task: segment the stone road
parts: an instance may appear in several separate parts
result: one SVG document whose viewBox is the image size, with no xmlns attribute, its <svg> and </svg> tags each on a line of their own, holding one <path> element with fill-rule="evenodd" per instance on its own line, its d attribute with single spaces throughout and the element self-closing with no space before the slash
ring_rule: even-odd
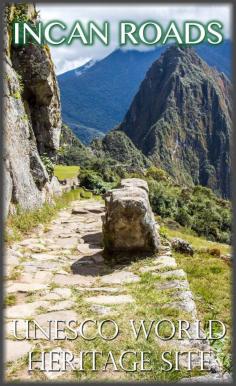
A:
<svg viewBox="0 0 236 386">
<path fill-rule="evenodd" d="M 157 291 L 176 289 L 174 298 L 168 303 L 168 307 L 178 308 L 190 314 L 191 318 L 196 318 L 197 314 L 195 303 L 188 282 L 185 272 L 177 267 L 168 242 L 163 246 L 160 254 L 154 258 L 152 264 L 145 264 L 145 259 L 139 270 L 140 274 L 132 272 L 130 265 L 124 265 L 112 267 L 106 263 L 102 254 L 101 241 L 102 237 L 101 230 L 101 217 L 105 209 L 102 201 L 94 200 L 82 200 L 73 202 L 69 208 L 60 211 L 56 219 L 47 227 L 39 226 L 29 237 L 7 249 L 5 258 L 6 294 L 8 298 L 14 297 L 14 304 L 5 308 L 5 327 L 6 341 L 5 360 L 8 364 L 10 378 L 14 380 L 14 371 L 16 374 L 15 378 L 23 377 L 28 380 L 32 378 L 32 373 L 27 372 L 26 365 L 21 374 L 14 367 L 18 360 L 26 357 L 28 352 L 34 349 L 35 345 L 33 341 L 16 341 L 13 337 L 13 320 L 18 319 L 22 321 L 19 325 L 18 332 L 23 331 L 23 319 L 34 319 L 42 326 L 46 326 L 48 320 L 80 320 L 81 316 L 78 313 L 78 294 L 86 306 L 96 315 L 115 315 L 119 313 L 119 305 L 136 302 L 132 296 L 126 293 L 125 288 L 126 283 L 138 283 L 142 274 L 148 272 L 157 277 L 156 286 Z M 60 372 L 52 372 L 48 370 L 44 373 L 48 380 L 61 377 Z M 181 341 L 181 348 L 193 349 L 193 343 L 186 341 Z M 197 349 L 209 349 L 208 342 L 197 344 Z M 172 340 L 171 344 L 177 349 L 180 343 Z M 218 366 L 214 359 L 210 366 L 214 369 Z M 54 350 L 61 350 L 56 341 L 57 346 L 53 347 Z M 196 341 L 194 347 L 196 349 Z"/>
</svg>

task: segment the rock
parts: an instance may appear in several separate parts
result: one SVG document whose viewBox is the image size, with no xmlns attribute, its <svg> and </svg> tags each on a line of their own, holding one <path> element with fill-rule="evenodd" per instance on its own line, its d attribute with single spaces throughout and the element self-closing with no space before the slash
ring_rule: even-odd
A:
<svg viewBox="0 0 236 386">
<path fill-rule="evenodd" d="M 116 287 L 90 287 L 92 288 L 88 287 L 80 287 L 82 288 L 77 287 L 76 289 L 77 291 L 81 291 L 86 292 L 84 291 L 97 292 L 109 292 L 107 293 L 122 292 L 123 290 L 123 289 Z"/>
<path fill-rule="evenodd" d="M 78 243 L 78 239 L 77 238 L 73 238 L 61 239 L 60 238 L 56 240 L 56 244 L 61 248 L 59 249 L 72 249 L 76 248 Z"/>
<path fill-rule="evenodd" d="M 145 266 L 143 267 L 142 267 L 138 270 L 142 273 L 144 273 L 156 271 L 158 270 L 156 266 Z"/>
<path fill-rule="evenodd" d="M 155 286 L 158 290 L 162 290 L 179 289 L 184 289 L 188 290 L 189 289 L 189 285 L 187 280 L 169 280 L 165 283 L 161 283 L 159 282 L 155 284 Z"/>
<path fill-rule="evenodd" d="M 233 380 L 231 375 L 227 373 L 223 374 L 219 374 L 210 374 L 199 376 L 191 377 L 187 378 L 183 378 L 177 383 L 199 383 L 203 384 L 208 383 L 232 383 Z"/>
<path fill-rule="evenodd" d="M 158 270 L 164 269 L 166 268 L 173 269 L 177 268 L 177 265 L 175 259 L 171 257 L 167 256 L 163 256 L 158 258 L 153 262 L 156 266 L 157 271 Z"/>
<path fill-rule="evenodd" d="M 36 208 L 42 205 L 43 200 L 35 178 L 35 173 L 32 172 L 31 163 L 33 157 L 38 175 L 44 176 L 44 184 L 48 180 L 48 175 L 37 152 L 36 142 L 32 132 L 32 127 L 28 118 L 24 119 L 27 115 L 25 109 L 23 101 L 20 95 L 20 85 L 15 71 L 9 63 L 5 61 L 5 74 L 4 81 L 5 95 L 3 105 L 5 120 L 4 129 L 5 131 L 4 136 L 5 142 L 4 155 L 6 184 L 5 203 L 5 211 L 9 210 L 10 202 L 18 203 L 23 209 L 31 209 Z"/>
<path fill-rule="evenodd" d="M 101 315 L 108 315 L 115 312 L 111 307 L 103 306 L 95 304 L 91 306 L 91 309 L 92 311 L 97 313 Z"/>
<path fill-rule="evenodd" d="M 42 284 L 49 284 L 51 281 L 53 276 L 52 273 L 51 273 L 47 271 L 40 271 L 36 272 L 36 273 L 34 277 L 34 281 L 37 283 Z"/>
<path fill-rule="evenodd" d="M 36 312 L 38 308 L 42 307 L 46 307 L 48 306 L 48 302 L 44 301 L 34 301 L 36 302 L 28 303 L 24 303 L 17 305 L 9 307 L 8 306 L 5 312 L 5 317 L 9 319 L 10 318 L 26 318 L 34 316 L 35 317 Z"/>
<path fill-rule="evenodd" d="M 51 200 L 51 195 L 58 192 L 58 185 L 55 189 L 55 179 L 50 182 L 51 178 L 40 156 L 45 153 L 52 158 L 59 147 L 61 125 L 60 100 L 56 76 L 48 47 L 31 44 L 24 46 L 13 46 L 9 34 L 11 24 L 20 12 L 22 19 L 26 17 L 29 22 L 35 23 L 37 18 L 35 6 L 30 4 L 20 5 L 14 4 L 14 7 L 6 6 L 5 19 L 6 24 L 4 40 L 8 41 L 4 55 L 4 98 L 3 105 L 5 121 L 4 126 L 4 145 L 3 154 L 5 183 L 4 196 L 4 211 L 5 217 L 9 212 L 13 212 L 16 205 L 27 210 L 35 209 L 41 206 L 45 200 Z M 51 191 L 48 190 L 48 185 L 51 185 Z"/>
<path fill-rule="evenodd" d="M 228 261 L 228 262 L 232 260 L 232 255 L 230 254 L 224 254 L 226 255 L 222 255 L 219 257 L 223 260 Z"/>
<path fill-rule="evenodd" d="M 100 278 L 100 280 L 101 282 L 105 284 L 122 284 L 138 282 L 140 279 L 140 277 L 136 275 L 131 272 L 127 271 L 120 271 L 105 275 Z"/>
<path fill-rule="evenodd" d="M 67 276 L 69 275 L 55 275 L 53 281 L 59 286 L 74 286 L 72 285 L 86 286 L 86 287 L 94 284 L 96 280 L 96 277 L 79 275 Z"/>
<path fill-rule="evenodd" d="M 131 303 L 135 300 L 129 295 L 113 295 L 115 296 L 107 295 L 98 295 L 100 296 L 88 297 L 90 298 L 85 298 L 86 301 L 90 303 L 101 304 L 109 305 L 110 304 L 118 305 L 119 304 Z"/>
<path fill-rule="evenodd" d="M 126 186 L 126 180 L 122 180 L 121 183 L 125 186 L 120 189 L 115 189 L 109 192 L 105 198 L 106 212 L 103 218 L 103 236 L 104 248 L 109 252 L 132 251 L 145 252 L 149 252 L 153 253 L 158 250 L 160 243 L 156 225 L 149 201 L 147 190 L 136 186 L 139 184 L 147 184 L 138 179 L 128 179 L 128 186 Z"/>
<path fill-rule="evenodd" d="M 4 344 L 5 348 L 4 357 L 4 362 L 16 361 L 22 357 L 28 354 L 28 352 L 32 351 L 32 345 L 28 342 L 26 340 L 22 341 L 14 341 L 7 339 L 6 339 Z"/>
<path fill-rule="evenodd" d="M 79 323 L 78 315 L 72 310 L 62 310 L 58 311 L 55 311 L 49 312 L 34 316 L 34 320 L 41 326 L 47 326 L 49 325 L 48 321 L 53 320 L 57 320 L 64 321 L 68 322 L 72 320 L 77 322 Z"/>
<path fill-rule="evenodd" d="M 60 311 L 67 310 L 71 309 L 74 305 L 74 302 L 70 300 L 66 300 L 58 302 L 55 304 L 51 305 L 48 307 L 48 311 Z"/>
<path fill-rule="evenodd" d="M 95 263 L 100 263 L 104 262 L 104 259 L 102 255 L 100 254 L 96 254 L 98 255 L 94 255 L 92 258 Z"/>
<path fill-rule="evenodd" d="M 7 264 L 11 265 L 11 267 L 15 266 L 19 264 L 19 257 L 23 257 L 21 256 L 23 255 L 19 256 L 14 253 L 14 251 L 8 250 L 4 257 L 5 264 Z"/>
<path fill-rule="evenodd" d="M 39 253 L 41 252 L 34 254 L 31 255 L 32 259 L 38 260 L 43 263 L 45 260 L 47 264 L 51 264 L 51 261 L 53 261 L 57 260 L 57 256 L 47 253 Z M 35 247 L 30 248 L 32 249 L 33 248 L 34 253 L 35 251 Z M 50 263 L 47 262 L 50 261 Z M 45 249 L 44 246 L 43 248 Z"/>
<path fill-rule="evenodd" d="M 104 251 L 100 248 L 94 247 L 89 244 L 85 243 L 80 243 L 79 245 L 77 242 L 77 249 L 79 252 L 80 253 L 84 255 L 89 255 L 93 254 L 93 255 L 95 254 Z"/>
<path fill-rule="evenodd" d="M 194 252 L 194 251 L 190 244 L 186 241 L 180 238 L 174 238 L 171 240 L 172 246 L 172 248 L 177 252 L 183 253 L 188 255 L 193 256 Z"/>
<path fill-rule="evenodd" d="M 58 288 L 54 288 L 48 295 L 55 295 L 59 297 L 61 299 L 69 299 L 73 297 L 72 292 L 70 288 L 66 288 L 56 287 Z"/>
<path fill-rule="evenodd" d="M 174 277 L 182 278 L 186 280 L 187 279 L 187 275 L 186 274 L 182 269 L 177 269 L 179 270 L 173 270 L 165 272 L 161 272 L 157 274 L 161 276 L 161 278 L 166 278 L 164 279 Z"/>
<path fill-rule="evenodd" d="M 75 215 L 80 214 L 86 214 L 89 212 L 86 210 L 78 208 L 77 210 L 77 208 L 73 208 L 71 212 L 73 214 L 77 214 Z"/>
<path fill-rule="evenodd" d="M 11 177 L 10 168 L 10 164 L 9 159 L 5 159 L 5 163 L 3 165 L 3 179 L 5 182 L 5 188 L 3 191 L 3 218 L 6 219 L 9 212 L 11 203 L 13 188 L 13 182 Z M 11 228 L 7 229 L 7 234 L 11 233 Z"/>
<path fill-rule="evenodd" d="M 7 292 L 8 294 L 18 292 L 26 293 L 29 292 L 39 291 L 44 290 L 48 288 L 48 286 L 44 284 L 33 283 L 27 284 L 29 283 L 14 283 L 7 287 Z"/>
<path fill-rule="evenodd" d="M 165 304 L 164 307 L 169 307 L 184 311 L 185 312 L 189 313 L 194 317 L 196 317 L 197 314 L 195 302 L 190 298 L 188 298 L 184 300 L 179 300 Z"/>
<path fill-rule="evenodd" d="M 57 178 L 58 177 L 53 176 L 50 182 L 50 187 L 52 191 L 52 195 L 55 196 L 61 196 L 62 194 L 62 188 Z"/>
<path fill-rule="evenodd" d="M 120 186 L 121 188 L 125 188 L 129 187 L 133 188 L 135 187 L 144 189 L 148 194 L 149 192 L 149 190 L 147 182 L 144 180 L 136 178 L 129 178 L 121 180 Z"/>
</svg>

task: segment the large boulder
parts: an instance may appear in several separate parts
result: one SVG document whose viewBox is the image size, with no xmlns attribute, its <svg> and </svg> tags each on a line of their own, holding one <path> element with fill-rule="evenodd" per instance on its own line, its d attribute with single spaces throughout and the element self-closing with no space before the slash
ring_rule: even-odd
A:
<svg viewBox="0 0 236 386">
<path fill-rule="evenodd" d="M 157 227 L 150 205 L 148 195 L 148 187 L 145 181 L 133 178 L 135 179 L 121 180 L 121 188 L 110 191 L 105 197 L 106 212 L 103 221 L 103 235 L 104 247 L 106 251 L 115 252 L 135 251 L 136 252 L 156 252 L 160 245 Z"/>
</svg>

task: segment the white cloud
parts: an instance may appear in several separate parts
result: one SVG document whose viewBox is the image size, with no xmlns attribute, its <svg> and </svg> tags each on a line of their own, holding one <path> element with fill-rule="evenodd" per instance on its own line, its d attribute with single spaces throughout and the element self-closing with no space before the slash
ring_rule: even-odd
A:
<svg viewBox="0 0 236 386">
<path fill-rule="evenodd" d="M 66 46 L 52 47 L 51 50 L 53 59 L 56 66 L 56 70 L 58 74 L 80 66 L 92 58 L 96 60 L 106 56 L 118 47 L 118 25 L 120 20 L 131 20 L 138 23 L 148 20 L 154 20 L 165 26 L 172 20 L 174 20 L 181 25 L 183 21 L 190 20 L 199 21 L 205 23 L 211 20 L 220 20 L 224 25 L 224 33 L 225 37 L 231 37 L 232 20 L 231 19 L 232 10 L 230 4 L 216 5 L 185 4 L 173 5 L 174 4 L 158 5 L 149 4 L 141 5 L 102 5 L 64 4 L 47 4 L 37 3 L 37 9 L 40 10 L 40 16 L 42 21 L 46 22 L 50 20 L 62 20 L 70 27 L 76 19 L 84 23 L 90 20 L 100 23 L 104 21 L 109 21 L 111 28 L 111 40 L 109 46 L 105 46 L 98 42 L 92 47 L 81 45 L 79 41 L 74 42 L 71 46 Z M 142 50 L 147 49 L 145 46 L 133 47 Z"/>
</svg>

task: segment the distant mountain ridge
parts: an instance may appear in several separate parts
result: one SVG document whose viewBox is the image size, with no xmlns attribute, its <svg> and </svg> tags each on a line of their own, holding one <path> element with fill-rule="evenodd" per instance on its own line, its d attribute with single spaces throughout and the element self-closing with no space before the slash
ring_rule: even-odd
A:
<svg viewBox="0 0 236 386">
<path fill-rule="evenodd" d="M 63 120 L 73 129 L 75 133 L 84 143 L 88 143 L 95 136 L 101 136 L 121 122 L 148 69 L 155 60 L 166 50 L 167 46 L 160 46 L 153 50 L 149 51 L 145 51 L 129 50 L 125 51 L 118 49 L 103 59 L 95 62 L 91 61 L 76 69 L 57 76 L 61 94 L 62 112 Z M 231 75 L 231 41 L 226 40 L 221 45 L 213 46 L 205 43 L 196 46 L 196 50 L 203 59 L 210 65 L 225 73 L 229 78 Z"/>
<path fill-rule="evenodd" d="M 209 187 L 223 197 L 230 198 L 230 148 L 232 117 L 232 87 L 230 81 L 225 75 L 210 67 L 199 57 L 193 49 L 172 46 L 154 63 L 148 71 L 123 121 L 118 129 L 125 132 L 133 142 L 135 146 L 139 149 L 157 166 L 165 170 L 176 179 L 178 183 L 187 185 L 198 184 Z"/>
</svg>

